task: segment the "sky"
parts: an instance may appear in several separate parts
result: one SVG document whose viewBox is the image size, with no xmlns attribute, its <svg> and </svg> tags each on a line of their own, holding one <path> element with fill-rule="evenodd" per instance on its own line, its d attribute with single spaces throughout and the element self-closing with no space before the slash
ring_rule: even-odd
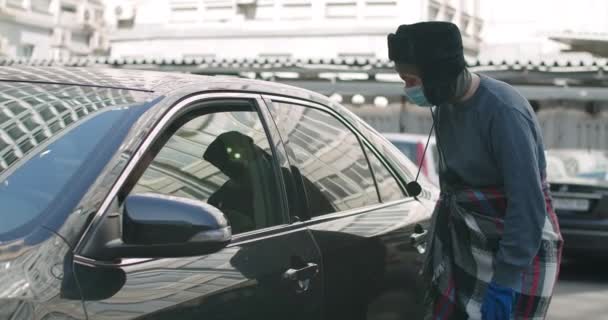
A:
<svg viewBox="0 0 608 320">
<path fill-rule="evenodd" d="M 521 56 L 521 54 L 540 56 L 553 53 L 559 50 L 560 46 L 554 42 L 547 40 L 548 35 L 566 31 L 581 32 L 608 33 L 608 0 L 480 0 L 481 15 L 485 22 L 482 36 L 484 40 L 484 54 L 490 56 L 503 53 Z"/>
<path fill-rule="evenodd" d="M 608 0 L 480 0 L 481 15 L 486 21 L 484 36 L 487 42 L 508 42 L 520 40 L 548 33 L 570 30 L 578 32 L 601 32 L 608 33 Z"/>
</svg>

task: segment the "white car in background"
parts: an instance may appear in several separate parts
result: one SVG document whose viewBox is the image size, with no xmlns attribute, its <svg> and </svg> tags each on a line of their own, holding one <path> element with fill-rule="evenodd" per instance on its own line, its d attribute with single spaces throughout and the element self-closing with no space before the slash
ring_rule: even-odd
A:
<svg viewBox="0 0 608 320">
<path fill-rule="evenodd" d="M 427 152 L 424 154 L 425 147 L 428 139 L 428 135 L 403 133 L 384 133 L 383 135 L 392 143 L 404 154 L 417 165 L 421 167 L 421 175 L 423 175 L 431 182 L 437 186 L 439 186 L 439 170 L 438 166 L 439 160 L 435 137 L 432 135 Z"/>
<path fill-rule="evenodd" d="M 573 149 L 554 149 L 546 151 L 547 167 L 547 178 L 550 183 L 553 201 L 553 206 L 557 214 L 564 239 L 564 249 L 566 254 L 572 256 L 580 256 L 584 258 L 608 258 L 608 180 L 606 180 L 606 168 L 608 164 L 608 157 L 605 151 L 597 150 Z"/>
<path fill-rule="evenodd" d="M 563 163 L 562 164 L 568 176 L 586 178 L 595 178 L 601 180 L 605 180 L 603 175 L 600 173 L 608 171 L 608 151 L 600 150 L 572 149 L 551 149 L 547 151 L 547 158 L 557 159 Z M 551 178 L 550 173 L 548 178 Z"/>
</svg>

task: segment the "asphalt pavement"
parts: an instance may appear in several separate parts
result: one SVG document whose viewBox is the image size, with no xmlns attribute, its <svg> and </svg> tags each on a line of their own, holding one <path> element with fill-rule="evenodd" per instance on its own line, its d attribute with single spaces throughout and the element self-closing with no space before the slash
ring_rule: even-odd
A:
<svg viewBox="0 0 608 320">
<path fill-rule="evenodd" d="M 575 261 L 564 261 L 560 274 L 560 279 L 557 285 L 547 318 L 549 320 L 608 320 L 608 258 L 604 261 L 585 261 L 580 259 Z"/>
</svg>

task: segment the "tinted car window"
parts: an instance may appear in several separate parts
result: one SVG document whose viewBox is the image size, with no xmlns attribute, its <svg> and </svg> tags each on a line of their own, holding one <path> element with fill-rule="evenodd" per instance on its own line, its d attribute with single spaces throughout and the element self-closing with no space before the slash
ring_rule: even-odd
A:
<svg viewBox="0 0 608 320">
<path fill-rule="evenodd" d="M 382 202 L 388 202 L 398 200 L 403 198 L 404 194 L 400 186 L 393 176 L 390 172 L 380 160 L 369 148 L 370 147 L 365 146 L 366 151 L 377 183 Z"/>
<path fill-rule="evenodd" d="M 24 159 L 23 163 L 12 172 L 8 171 L 4 176 L 0 176 L 0 201 L 2 205 L 1 214 L 0 235 L 23 227 L 45 212 L 49 206 L 56 201 L 67 202 L 68 196 L 72 197 L 80 191 L 86 190 L 86 186 L 81 186 L 76 180 L 85 178 L 90 169 L 97 166 L 103 167 L 103 163 L 96 158 L 103 148 L 99 145 L 107 142 L 110 135 L 116 135 L 116 128 L 122 126 L 125 121 L 133 121 L 126 115 L 134 112 L 120 108 L 99 113 L 85 121 L 83 121 L 51 143 L 40 150 L 29 159 Z M 94 178 L 95 174 L 91 172 L 90 176 Z M 66 189 L 70 190 L 66 196 Z"/>
<path fill-rule="evenodd" d="M 402 182 L 407 183 L 414 180 L 417 169 L 415 164 L 412 162 L 391 143 L 384 137 L 374 130 L 370 125 L 359 118 L 351 111 L 339 104 L 335 103 L 330 103 L 331 108 L 337 112 L 357 128 L 361 134 L 375 146 L 385 159 L 387 159 L 391 167 L 398 172 L 398 178 L 405 180 Z"/>
<path fill-rule="evenodd" d="M 327 112 L 312 108 L 283 103 L 271 103 L 270 109 L 284 141 L 291 164 L 298 168 L 303 179 L 309 201 L 314 207 L 320 203 L 319 207 L 311 209 L 313 215 L 358 208 L 379 203 L 378 195 L 367 159 L 355 134 L 336 118 Z"/>
<path fill-rule="evenodd" d="M 126 90 L 59 85 L 33 84 L 14 82 L 1 82 L 0 87 L 0 131 L 0 172 L 9 168 L 34 149 L 34 147 L 56 136 L 76 122 L 82 122 L 83 118 L 109 106 L 125 105 L 135 102 L 134 93 Z"/>
<path fill-rule="evenodd" d="M 234 233 L 240 233 L 282 223 L 276 204 L 279 193 L 274 180 L 272 154 L 266 134 L 256 111 L 252 107 L 248 110 L 219 112 L 202 115 L 188 121 L 173 134 L 152 161 L 136 185 L 132 193 L 155 193 L 182 197 L 206 202 L 218 208 L 225 214 L 231 225 Z"/>
<path fill-rule="evenodd" d="M 121 142 L 122 136 L 148 107 L 132 104 L 138 100 L 143 101 L 137 93 L 127 90 L 52 84 L 41 84 L 14 82 L 0 82 L 0 202 L 3 206 L 0 210 L 0 239 L 16 239 L 41 222 L 36 218 L 45 217 L 52 212 L 65 216 L 78 201 L 112 155 Z"/>
</svg>

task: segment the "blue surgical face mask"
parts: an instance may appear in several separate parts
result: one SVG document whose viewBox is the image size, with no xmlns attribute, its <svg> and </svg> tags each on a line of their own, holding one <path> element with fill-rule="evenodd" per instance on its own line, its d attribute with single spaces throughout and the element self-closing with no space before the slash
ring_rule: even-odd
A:
<svg viewBox="0 0 608 320">
<path fill-rule="evenodd" d="M 432 107 L 433 105 L 429 102 L 424 94 L 424 91 L 422 86 L 418 85 L 419 86 L 405 87 L 404 90 L 405 94 L 408 99 L 415 104 L 422 107 Z"/>
</svg>

